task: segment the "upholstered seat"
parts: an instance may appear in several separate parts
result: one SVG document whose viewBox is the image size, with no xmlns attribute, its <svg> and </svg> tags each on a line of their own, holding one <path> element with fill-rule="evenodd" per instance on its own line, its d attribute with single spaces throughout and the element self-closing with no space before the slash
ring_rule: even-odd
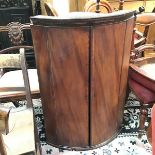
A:
<svg viewBox="0 0 155 155">
<path fill-rule="evenodd" d="M 4 142 L 5 147 L 6 149 L 7 155 L 14 155 L 21 154 L 27 152 L 33 152 L 35 148 L 34 137 L 34 129 L 33 114 L 32 109 L 26 109 L 26 107 L 21 109 L 21 108 L 12 109 L 10 112 L 9 117 L 9 123 L 8 121 L 9 129 L 9 133 L 6 135 L 2 135 Z"/>
<path fill-rule="evenodd" d="M 140 115 L 139 132 L 139 136 L 140 138 L 145 129 L 145 120 L 147 116 L 148 113 L 147 108 L 149 107 L 151 108 L 155 102 L 155 57 L 151 57 L 153 58 L 141 58 L 134 60 L 133 64 L 130 64 L 129 70 L 129 74 L 128 83 L 130 88 L 134 93 L 136 95 L 140 102 Z M 146 44 L 148 45 L 143 45 L 135 49 L 136 50 L 134 51 L 139 53 L 147 49 L 155 49 L 155 47 L 154 45 L 150 45 Z"/>
<path fill-rule="evenodd" d="M 137 82 L 146 88 L 150 90 L 155 92 L 155 76 L 153 76 L 153 75 L 155 71 L 153 67 L 145 67 L 145 64 L 140 67 L 137 66 L 137 64 L 130 64 L 129 74 L 131 79 L 135 80 Z M 155 61 L 155 58 L 147 58 L 143 59 L 139 59 L 138 61 L 144 63 L 145 59 L 150 60 L 150 61 L 153 60 Z M 155 65 L 155 62 L 154 63 Z"/>
<path fill-rule="evenodd" d="M 23 96 L 21 95 L 25 94 L 24 84 L 22 70 L 16 70 L 14 71 L 10 71 L 4 74 L 0 79 L 0 99 L 4 99 L 4 98 L 9 96 L 11 95 L 13 97 L 17 96 L 17 92 L 19 96 Z M 28 69 L 28 73 L 30 81 L 31 94 L 32 93 L 34 96 L 37 92 L 38 94 L 39 87 L 37 71 L 36 69 Z"/>
<path fill-rule="evenodd" d="M 143 101 L 143 104 L 150 104 L 155 102 L 155 92 L 154 92 L 149 89 L 148 89 L 134 80 L 130 79 L 129 78 L 129 82 L 128 80 L 130 86 L 132 89 L 133 90 L 134 90 L 136 96 L 138 96 L 138 99 L 141 101 Z"/>
</svg>

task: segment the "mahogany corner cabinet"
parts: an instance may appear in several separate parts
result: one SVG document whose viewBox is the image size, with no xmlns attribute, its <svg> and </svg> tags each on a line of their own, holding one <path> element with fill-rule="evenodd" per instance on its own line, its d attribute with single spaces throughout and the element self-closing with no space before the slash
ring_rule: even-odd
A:
<svg viewBox="0 0 155 155">
<path fill-rule="evenodd" d="M 32 22 L 31 28 L 39 80 L 41 97 L 43 109 L 46 138 L 47 143 L 58 147 L 69 148 L 77 150 L 95 148 L 105 144 L 114 138 L 120 130 L 122 122 L 127 80 L 132 37 L 135 20 L 134 11 L 118 11 L 118 12 L 106 14 L 88 13 L 70 13 L 63 17 L 41 16 L 35 16 L 31 18 Z"/>
</svg>

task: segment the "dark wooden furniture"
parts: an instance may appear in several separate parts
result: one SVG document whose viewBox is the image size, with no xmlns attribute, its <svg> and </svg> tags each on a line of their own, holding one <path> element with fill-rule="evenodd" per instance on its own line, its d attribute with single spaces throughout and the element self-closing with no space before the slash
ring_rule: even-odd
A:
<svg viewBox="0 0 155 155">
<path fill-rule="evenodd" d="M 86 13 L 71 13 L 67 16 L 63 18 L 47 16 L 37 16 L 31 18 L 33 24 L 31 26 L 36 58 L 43 109 L 45 125 L 46 137 L 48 143 L 57 147 L 66 146 L 76 149 L 89 149 L 94 147 L 98 147 L 106 143 L 116 136 L 121 127 L 123 113 L 123 109 L 126 91 L 126 87 L 129 61 L 131 46 L 132 35 L 135 19 L 133 11 L 123 11 L 105 15 L 106 14 Z"/>
<path fill-rule="evenodd" d="M 32 1 L 30 0 L 1 0 L 0 3 L 0 26 L 9 26 L 9 23 L 15 22 L 16 24 L 17 22 L 21 24 L 27 23 L 30 23 L 30 16 L 34 15 L 33 14 L 32 5 Z M 0 50 L 7 48 L 14 45 L 10 42 L 10 40 L 8 36 L 8 32 L 4 31 L 2 32 L 0 32 Z M 22 36 L 24 39 L 22 43 L 22 45 L 27 45 L 32 46 L 32 39 L 30 30 L 23 29 L 25 30 L 21 33 L 23 33 L 23 36 Z M 35 68 L 35 60 L 33 51 L 30 51 L 26 53 L 26 58 L 29 66 L 27 67 Z"/>
<path fill-rule="evenodd" d="M 34 131 L 36 131 L 36 126 L 35 126 L 33 121 L 34 118 L 32 101 L 28 73 L 26 65 L 25 53 L 25 49 L 30 48 L 32 47 L 24 47 L 14 47 L 14 49 L 18 49 L 17 53 L 9 52 L 14 50 L 13 49 L 13 48 L 6 49 L 0 52 L 0 68 L 14 68 L 21 69 L 24 82 L 24 86 L 22 87 L 16 87 L 17 90 L 14 89 L 16 88 L 10 89 L 13 87 L 8 87 L 0 88 L 0 92 L 4 91 L 5 90 L 11 91 L 15 90 L 16 91 L 21 90 L 21 89 L 26 92 L 25 93 L 27 103 L 25 107 L 17 108 L 11 108 L 9 114 L 9 120 L 7 120 L 8 125 L 6 126 L 12 129 L 6 129 L 7 133 L 6 132 L 7 136 L 1 134 L 3 133 L 0 130 L 0 152 L 2 155 L 11 154 L 19 154 L 26 153 L 30 152 L 34 154 L 40 149 L 36 147 L 39 146 L 37 132 L 35 137 Z M 0 106 L 0 120 L 2 119 L 3 115 L 4 107 Z M 26 141 L 26 143 L 24 143 L 24 142 L 26 138 L 25 136 L 29 137 L 30 136 L 32 140 L 33 141 Z M 11 121 L 13 117 L 14 124 L 11 124 Z M 25 122 L 28 118 L 29 123 Z M 17 92 L 15 96 L 19 97 Z M 18 128 L 22 130 L 15 130 Z M 37 142 L 34 145 L 33 142 Z M 19 153 L 18 151 L 18 147 L 20 151 Z M 14 114 L 15 115 L 17 116 L 15 118 Z M 16 81 L 17 83 L 20 81 Z M 20 120 L 19 122 L 18 124 L 18 120 Z M 16 75 L 19 76 L 19 75 L 20 74 Z M 18 114 L 21 113 L 20 115 Z M 0 126 L 2 125 L 1 123 Z M 26 147 L 29 146 L 28 148 Z"/>
<path fill-rule="evenodd" d="M 151 70 L 151 65 L 155 64 L 155 58 L 153 57 L 151 58 L 143 58 L 135 59 L 133 63 L 131 65 L 130 63 L 129 72 L 129 86 L 130 88 L 135 94 L 140 101 L 141 106 L 140 110 L 140 114 L 139 133 L 139 138 L 144 133 L 145 129 L 145 121 L 148 113 L 147 110 L 148 107 L 152 107 L 152 106 L 155 102 L 155 78 L 154 74 L 155 72 L 153 68 Z M 147 45 L 143 45 L 135 49 L 135 52 L 141 52 L 147 49 L 154 49 L 155 51 L 155 46 L 153 45 L 149 45 L 149 44 Z"/>
<path fill-rule="evenodd" d="M 0 26 L 0 36 L 3 38 L 0 38 L 0 47 L 1 45 L 0 49 L 4 49 L 12 46 L 23 45 L 31 46 L 32 45 L 32 41 L 30 27 L 30 23 L 25 23 L 23 24 L 19 22 L 11 22 L 4 26 Z M 35 68 L 35 61 L 34 52 L 31 48 L 30 50 L 26 52 L 26 57 L 28 64 L 28 68 Z"/>
<path fill-rule="evenodd" d="M 11 22 L 18 22 L 25 23 L 29 22 L 29 17 L 33 15 L 32 5 L 32 1 L 30 0 L 1 0 L 0 3 L 0 25 L 6 25 Z"/>
</svg>

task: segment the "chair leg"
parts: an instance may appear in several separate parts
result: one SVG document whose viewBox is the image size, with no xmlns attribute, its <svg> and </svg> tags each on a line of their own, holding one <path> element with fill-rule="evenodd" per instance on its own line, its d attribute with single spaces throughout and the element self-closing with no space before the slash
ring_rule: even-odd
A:
<svg viewBox="0 0 155 155">
<path fill-rule="evenodd" d="M 4 145 L 3 138 L 0 132 L 0 155 L 7 155 L 6 150 Z"/>
<path fill-rule="evenodd" d="M 145 131 L 145 124 L 146 118 L 148 114 L 148 110 L 144 107 L 142 106 L 140 110 L 140 114 L 139 119 L 140 120 L 139 125 L 138 134 L 138 138 L 141 138 L 143 134 Z"/>
<path fill-rule="evenodd" d="M 125 100 L 126 102 L 128 98 L 130 93 L 131 93 L 131 90 L 128 83 L 127 85 L 126 92 L 126 96 Z"/>
</svg>

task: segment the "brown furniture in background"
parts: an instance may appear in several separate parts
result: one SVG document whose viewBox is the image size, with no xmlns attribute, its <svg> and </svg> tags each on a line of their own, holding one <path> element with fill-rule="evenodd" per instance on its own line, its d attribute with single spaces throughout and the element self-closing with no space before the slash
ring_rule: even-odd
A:
<svg viewBox="0 0 155 155">
<path fill-rule="evenodd" d="M 37 16 L 31 18 L 33 24 L 31 27 L 37 65 L 38 73 L 44 117 L 46 137 L 48 143 L 58 147 L 67 146 L 76 149 L 89 149 L 94 147 L 98 147 L 112 140 L 117 134 L 121 127 L 126 90 L 130 52 L 133 29 L 135 22 L 134 11 L 123 11 L 109 14 L 83 13 L 70 13 L 66 18 Z"/>
<path fill-rule="evenodd" d="M 139 100 L 141 108 L 140 106 L 139 132 L 139 137 L 141 137 L 145 130 L 145 123 L 148 113 L 147 107 L 152 107 L 155 102 L 155 72 L 153 64 L 154 66 L 155 64 L 155 57 L 151 57 L 153 58 L 141 58 L 134 60 L 132 64 L 130 64 L 129 71 L 129 86 L 131 90 L 132 90 Z M 135 53 L 139 53 L 147 49 L 151 49 L 155 50 L 155 45 L 147 44 L 145 44 L 135 49 Z"/>
<path fill-rule="evenodd" d="M 150 24 L 151 25 L 155 23 L 155 13 L 144 13 L 137 15 L 136 24 L 136 26 L 140 26 L 143 27 L 143 31 L 144 29 L 143 33 L 139 34 L 136 30 L 135 36 L 135 39 L 134 46 L 137 47 L 146 43 L 147 41 L 147 37 Z M 137 37 L 136 35 L 137 33 Z"/>
<path fill-rule="evenodd" d="M 1 26 L 5 27 L 8 26 L 9 28 L 9 23 L 13 22 L 14 23 L 20 23 L 21 25 L 25 23 L 29 23 L 30 21 L 30 16 L 33 16 L 33 6 L 36 7 L 31 3 L 35 0 L 10 0 L 1 0 L 0 5 L 0 28 Z M 0 50 L 1 50 L 14 45 L 10 42 L 10 40 L 6 31 L 2 31 L 4 32 L 0 32 Z M 32 39 L 30 30 L 28 30 L 24 29 L 23 33 L 24 43 L 23 41 L 22 45 L 28 45 L 32 46 Z M 33 51 L 30 51 L 26 53 L 26 57 L 29 67 L 34 68 L 35 66 L 35 60 Z M 17 35 L 16 33 L 15 35 Z M 10 26 L 11 28 L 11 25 Z"/>
<path fill-rule="evenodd" d="M 30 23 L 25 23 L 23 24 L 19 22 L 11 22 L 5 25 L 1 26 L 0 27 L 0 37 L 1 35 L 0 42 L 2 45 L 1 44 L 0 50 L 13 46 L 21 45 L 32 46 L 32 40 L 30 28 Z M 35 68 L 35 62 L 34 51 L 32 50 L 28 50 L 26 53 L 26 57 L 28 64 L 28 68 Z M 2 38 L 2 42 L 1 40 Z"/>
<path fill-rule="evenodd" d="M 34 118 L 32 100 L 31 95 L 30 86 L 26 61 L 25 56 L 25 50 L 28 49 L 33 48 L 28 46 L 23 46 L 19 47 L 15 47 L 6 49 L 2 51 L 0 51 L 0 68 L 14 68 L 21 69 L 21 74 L 23 81 L 23 86 L 11 87 L 11 86 L 0 88 L 0 92 L 1 94 L 4 90 L 8 92 L 8 97 L 12 98 L 11 97 L 12 93 L 14 97 L 19 98 L 20 96 L 18 92 L 19 90 L 24 92 L 24 93 L 27 103 L 24 107 L 16 108 L 11 108 L 0 105 L 0 154 L 4 155 L 11 154 L 21 154 L 25 153 L 30 154 L 35 154 L 39 149 L 39 144 L 36 126 L 34 124 Z M 5 115 L 6 111 L 5 109 L 7 109 L 9 117 Z M 2 132 L 5 131 L 7 135 L 3 135 Z M 6 126 L 3 126 L 3 122 L 2 121 L 5 121 L 5 122 Z M 3 117 L 7 117 L 5 118 L 7 119 L 3 120 Z M 16 83 L 20 82 L 17 79 Z M 14 50 L 16 50 L 16 53 L 14 53 Z M 18 73 L 16 76 L 20 76 Z M 36 132 L 36 135 L 33 133 Z"/>
<path fill-rule="evenodd" d="M 25 99 L 25 91 L 23 90 L 24 84 L 23 78 L 22 75 L 22 71 L 15 70 L 12 68 L 7 68 L 7 70 L 1 70 L 0 79 L 0 102 L 13 102 L 17 107 L 18 105 L 18 101 Z M 11 52 L 16 53 L 21 48 L 25 48 L 25 54 L 32 52 L 34 53 L 33 48 L 32 46 L 23 45 L 25 44 L 24 36 L 24 32 L 23 31 L 29 30 L 30 32 L 30 23 L 22 24 L 18 22 L 12 22 L 5 26 L 0 26 L 0 32 L 3 33 L 7 33 L 8 37 L 8 42 L 10 43 L 10 47 L 8 47 L 0 51 L 0 55 L 1 54 L 5 52 Z M 40 97 L 40 93 L 39 88 L 37 70 L 35 69 L 28 69 L 29 76 L 31 89 L 32 97 L 33 98 L 38 98 Z M 34 63 L 36 62 L 31 62 Z"/>
</svg>

